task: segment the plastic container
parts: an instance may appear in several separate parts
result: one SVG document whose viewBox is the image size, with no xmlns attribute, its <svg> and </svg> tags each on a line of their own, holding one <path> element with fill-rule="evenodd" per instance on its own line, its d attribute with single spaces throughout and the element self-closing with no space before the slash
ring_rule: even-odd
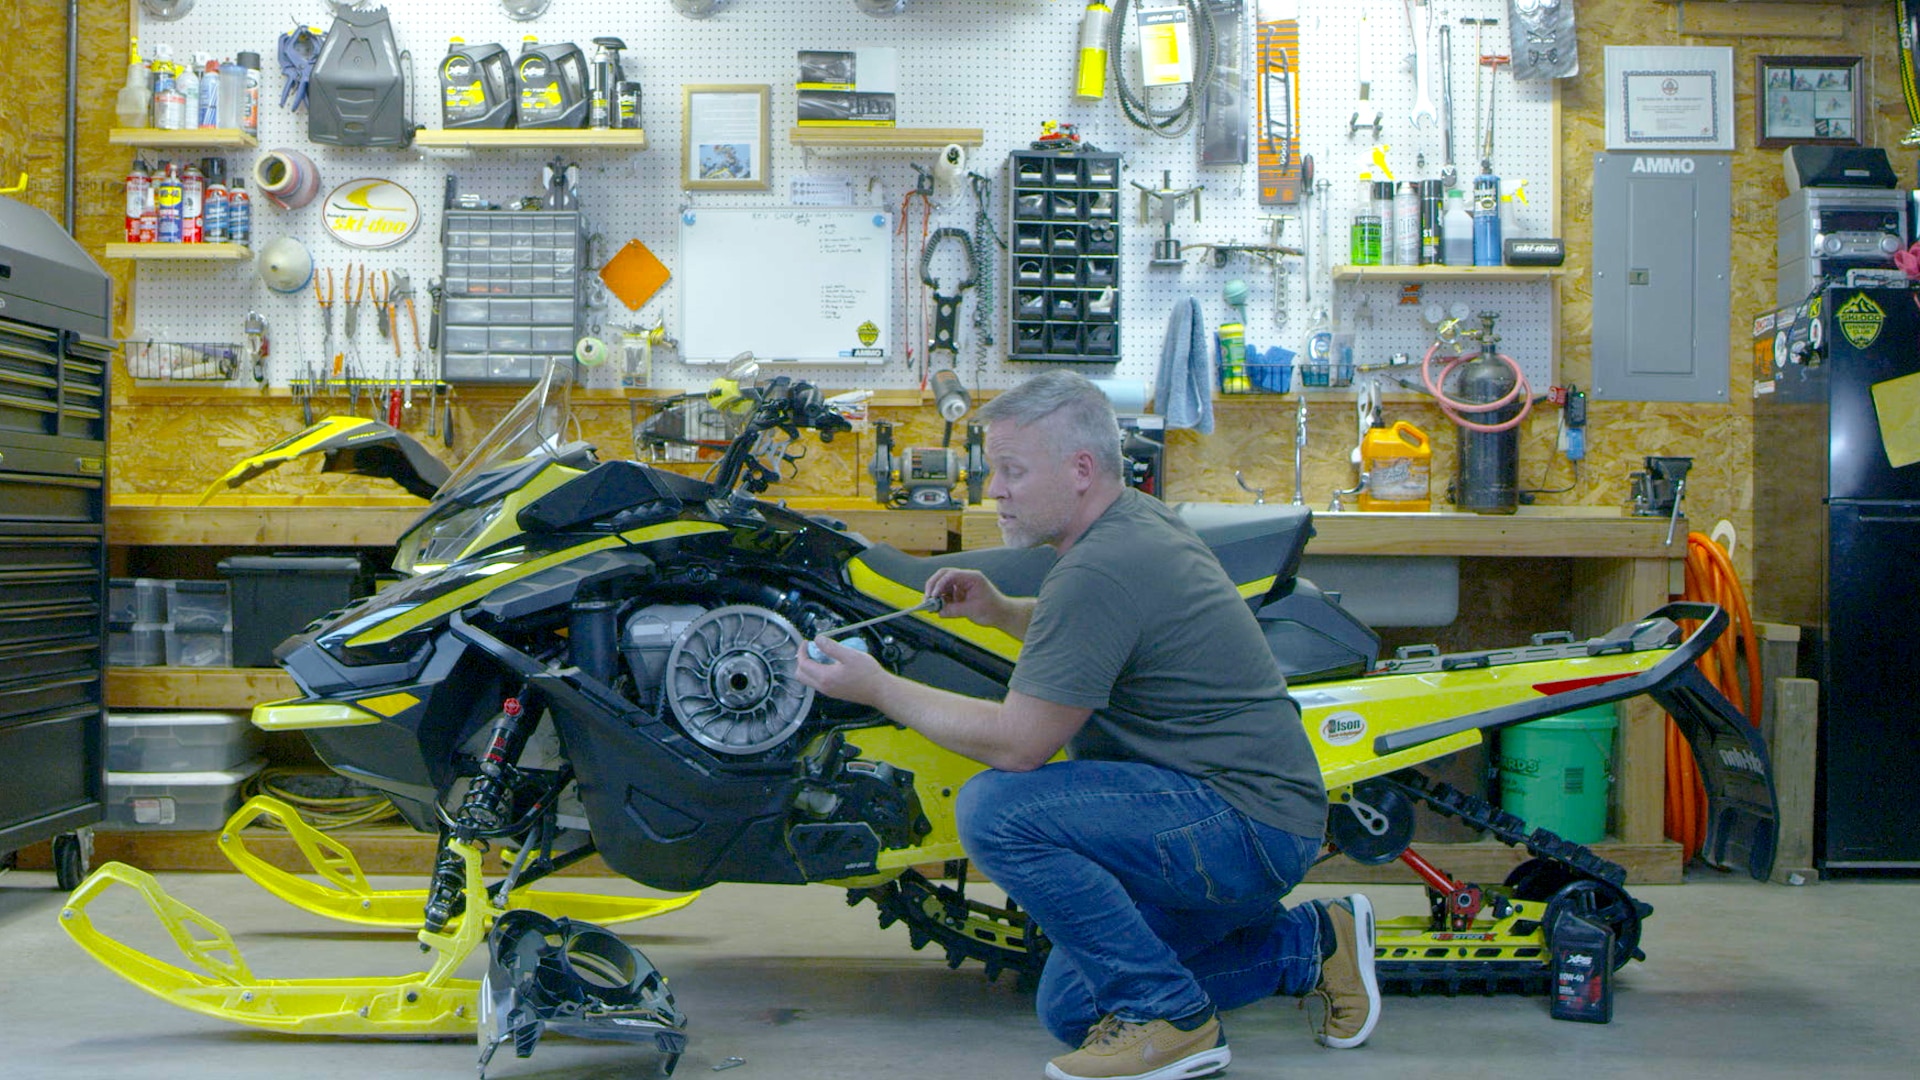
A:
<svg viewBox="0 0 1920 1080">
<path fill-rule="evenodd" d="M 589 110 L 589 76 L 585 53 L 574 43 L 541 44 L 533 37 L 524 38 L 521 52 L 513 64 L 518 95 L 517 124 L 520 128 L 579 128 L 586 126 Z"/>
<path fill-rule="evenodd" d="M 239 806 L 244 783 L 264 767 L 264 758 L 256 757 L 231 770 L 180 772 L 108 772 L 104 829 L 171 831 L 217 831 Z"/>
<path fill-rule="evenodd" d="M 109 771 L 137 773 L 222 771 L 232 769 L 265 752 L 264 733 L 252 725 L 248 712 L 109 712 L 106 719 L 107 737 L 106 767 Z"/>
<path fill-rule="evenodd" d="M 1423 430 L 1405 421 L 1399 421 L 1390 427 L 1376 427 L 1367 431 L 1361 442 L 1361 469 L 1368 474 L 1368 483 L 1356 500 L 1361 511 L 1427 512 L 1431 509 L 1430 482 L 1431 442 Z"/>
<path fill-rule="evenodd" d="M 166 662 L 165 625 L 137 623 L 124 629 L 110 629 L 108 636 L 108 665 L 112 667 L 132 667 L 157 666 Z"/>
<path fill-rule="evenodd" d="M 217 568 L 230 581 L 233 618 L 233 665 L 240 667 L 271 667 L 273 649 L 288 637 L 303 630 L 311 621 L 345 606 L 368 591 L 367 576 L 359 558 L 330 556 L 236 556 L 221 560 Z"/>
<path fill-rule="evenodd" d="M 498 129 L 514 126 L 516 90 L 510 59 L 506 50 L 495 43 L 469 45 L 460 37 L 450 39 L 448 51 L 440 66 L 443 125 L 447 129 L 470 128 Z"/>
<path fill-rule="evenodd" d="M 1529 828 L 1545 828 L 1572 842 L 1586 844 L 1601 841 L 1605 836 L 1616 720 L 1614 706 L 1606 705 L 1515 726 L 1499 733 L 1498 769 L 1501 808 L 1525 820 Z"/>
<path fill-rule="evenodd" d="M 138 624 L 163 623 L 166 619 L 166 582 L 160 579 L 140 578 L 112 578 L 109 583 L 108 622 L 113 629 L 126 629 Z"/>
<path fill-rule="evenodd" d="M 1548 931 L 1552 985 L 1550 989 L 1550 1014 L 1553 1019 L 1593 1023 L 1610 1023 L 1612 1010 L 1611 973 L 1614 969 L 1615 939 L 1609 927 L 1572 910 L 1558 912 Z"/>
<path fill-rule="evenodd" d="M 166 665 L 172 667 L 232 667 L 233 632 L 230 624 L 210 629 L 196 629 L 182 628 L 170 623 L 164 625 L 164 649 Z"/>
<path fill-rule="evenodd" d="M 228 628 L 231 622 L 228 583 L 223 581 L 189 580 L 170 580 L 165 582 L 166 603 L 164 620 L 178 631 L 216 631 Z"/>
</svg>

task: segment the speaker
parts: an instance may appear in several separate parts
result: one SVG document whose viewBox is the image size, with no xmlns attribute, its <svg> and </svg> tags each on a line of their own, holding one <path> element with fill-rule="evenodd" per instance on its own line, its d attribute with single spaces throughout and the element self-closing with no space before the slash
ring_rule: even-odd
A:
<svg viewBox="0 0 1920 1080">
<path fill-rule="evenodd" d="M 1788 194 L 1794 194 L 1806 187 L 1893 188 L 1898 186 L 1898 179 L 1885 150 L 1875 147 L 1840 147 L 1809 145 L 1795 145 L 1784 149 L 1783 160 Z"/>
</svg>

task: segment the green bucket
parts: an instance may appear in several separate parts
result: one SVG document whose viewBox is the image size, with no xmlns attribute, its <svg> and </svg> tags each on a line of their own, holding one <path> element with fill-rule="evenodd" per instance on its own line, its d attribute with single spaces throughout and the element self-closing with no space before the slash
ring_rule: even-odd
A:
<svg viewBox="0 0 1920 1080">
<path fill-rule="evenodd" d="M 1614 705 L 1604 705 L 1511 727 L 1500 732 L 1497 765 L 1501 808 L 1522 818 L 1530 828 L 1545 828 L 1574 843 L 1593 843 L 1605 838 L 1616 719 Z"/>
</svg>

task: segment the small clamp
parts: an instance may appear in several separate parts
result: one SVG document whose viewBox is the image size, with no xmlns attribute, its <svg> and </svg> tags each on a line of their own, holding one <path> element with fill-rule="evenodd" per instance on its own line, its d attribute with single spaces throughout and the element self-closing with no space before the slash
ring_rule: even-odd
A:
<svg viewBox="0 0 1920 1080">
<path fill-rule="evenodd" d="M 972 237 L 964 230 L 956 227 L 942 227 L 934 231 L 922 249 L 920 273 L 922 284 L 930 289 L 936 306 L 934 335 L 929 344 L 929 352 L 941 349 L 957 355 L 957 313 L 965 291 L 975 285 L 978 269 L 974 262 Z M 966 273 L 952 294 L 942 294 L 931 270 L 932 258 L 942 240 L 957 240 L 966 257 Z M 924 172 L 923 179 L 931 179 Z"/>
<path fill-rule="evenodd" d="M 278 60 L 285 80 L 280 101 L 281 106 L 296 112 L 306 103 L 310 81 L 325 39 L 325 34 L 303 24 L 294 30 L 280 35 L 277 48 Z"/>
</svg>

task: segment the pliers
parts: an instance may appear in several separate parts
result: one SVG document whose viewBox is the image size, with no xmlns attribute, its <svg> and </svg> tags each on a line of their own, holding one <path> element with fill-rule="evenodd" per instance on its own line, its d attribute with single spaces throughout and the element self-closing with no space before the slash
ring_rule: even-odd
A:
<svg viewBox="0 0 1920 1080">
<path fill-rule="evenodd" d="M 306 102 L 311 78 L 326 35 L 311 26 L 299 25 L 295 30 L 281 34 L 278 40 L 277 53 L 284 81 L 280 103 L 282 107 L 297 112 Z"/>
</svg>

